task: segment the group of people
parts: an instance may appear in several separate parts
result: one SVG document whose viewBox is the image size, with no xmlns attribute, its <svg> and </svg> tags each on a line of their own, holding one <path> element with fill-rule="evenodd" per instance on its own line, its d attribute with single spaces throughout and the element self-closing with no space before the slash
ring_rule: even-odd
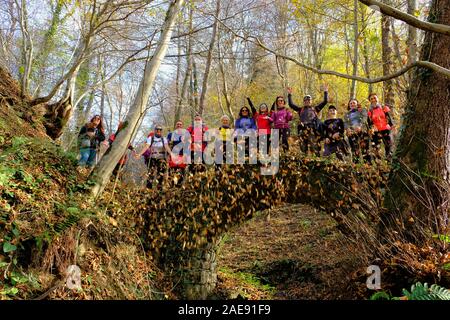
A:
<svg viewBox="0 0 450 320">
<path fill-rule="evenodd" d="M 241 108 L 232 129 L 230 118 L 224 114 L 221 118 L 221 126 L 214 132 L 217 132 L 215 143 L 222 152 L 219 163 L 231 163 L 229 150 L 233 149 L 239 136 L 244 136 L 244 143 L 239 143 L 237 148 L 244 148 L 245 156 L 249 158 L 250 138 L 244 134 L 250 130 L 256 133 L 256 139 L 264 142 L 265 153 L 269 154 L 272 130 L 277 128 L 282 148 L 285 152 L 289 150 L 290 124 L 294 117 L 290 109 L 298 113 L 297 133 L 301 152 L 307 155 L 310 154 L 328 156 L 335 154 L 338 159 L 344 160 L 344 156 L 351 154 L 354 162 L 364 161 L 369 162 L 374 158 L 380 158 L 380 147 L 383 142 L 386 156 L 389 160 L 392 153 L 392 144 L 391 131 L 394 127 L 389 106 L 381 104 L 375 92 L 369 95 L 370 106 L 369 110 L 364 109 L 356 99 L 352 98 L 348 103 L 347 109 L 342 118 L 338 117 L 338 110 L 333 104 L 328 107 L 326 119 L 322 121 L 318 115 L 328 103 L 328 87 L 325 85 L 323 101 L 315 106 L 310 95 L 304 96 L 302 106 L 296 105 L 293 101 L 291 88 L 287 88 L 288 107 L 283 96 L 278 96 L 270 108 L 263 102 L 257 110 L 249 97 L 246 98 L 250 107 L 245 106 Z M 136 159 L 143 157 L 149 171 L 147 186 L 151 187 L 155 180 L 160 183 L 167 167 L 177 171 L 184 171 L 190 163 L 204 163 L 203 154 L 208 143 L 207 134 L 208 128 L 200 115 L 195 115 L 193 123 L 185 130 L 181 120 L 177 121 L 175 130 L 164 136 L 162 126 L 156 125 L 153 131 L 149 134 L 143 147 L 138 151 L 129 145 Z M 123 128 L 123 123 L 119 123 L 118 130 L 106 140 L 104 127 L 100 116 L 96 115 L 85 125 L 81 128 L 78 138 L 80 153 L 79 167 L 93 167 L 99 147 L 103 142 L 110 148 L 117 135 Z M 114 171 L 115 175 L 128 159 L 126 153 L 120 160 Z M 191 156 L 190 161 L 186 161 L 187 155 Z"/>
<path fill-rule="evenodd" d="M 362 158 L 365 162 L 369 162 L 374 158 L 381 158 L 381 142 L 384 146 L 386 159 L 390 160 L 392 156 L 392 131 L 395 127 L 392 120 L 390 106 L 380 103 L 376 93 L 370 93 L 368 97 L 370 104 L 369 111 L 362 107 L 358 100 L 354 98 L 350 99 L 347 105 L 347 109 L 342 118 L 338 118 L 338 110 L 333 104 L 328 107 L 326 119 L 322 122 L 318 115 L 328 102 L 328 92 L 325 88 L 323 101 L 313 107 L 311 96 L 307 95 L 303 98 L 303 106 L 299 107 L 292 101 L 292 89 L 288 87 L 288 101 L 289 107 L 298 112 L 299 118 L 297 129 L 301 151 L 306 154 L 310 153 L 320 156 L 323 140 L 323 156 L 334 154 L 341 160 L 351 152 L 353 162 L 359 162 Z"/>
</svg>

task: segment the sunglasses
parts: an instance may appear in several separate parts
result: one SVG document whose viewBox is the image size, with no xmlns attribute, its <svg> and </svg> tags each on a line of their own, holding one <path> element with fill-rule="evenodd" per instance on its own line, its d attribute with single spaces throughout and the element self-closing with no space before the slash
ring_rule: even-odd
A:
<svg viewBox="0 0 450 320">
<path fill-rule="evenodd" d="M 162 131 L 162 128 L 156 128 L 155 131 Z"/>
<path fill-rule="evenodd" d="M 243 109 L 242 112 L 249 112 L 249 110 Z"/>
<path fill-rule="evenodd" d="M 278 102 L 284 102 L 284 100 L 280 100 L 282 99 L 278 100 L 276 101 Z"/>
</svg>

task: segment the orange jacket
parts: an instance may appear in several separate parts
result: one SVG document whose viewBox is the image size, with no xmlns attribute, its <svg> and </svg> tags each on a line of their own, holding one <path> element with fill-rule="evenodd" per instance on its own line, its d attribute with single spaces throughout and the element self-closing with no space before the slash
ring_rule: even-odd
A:
<svg viewBox="0 0 450 320">
<path fill-rule="evenodd" d="M 369 110 L 368 113 L 368 124 L 370 128 L 373 124 L 377 129 L 379 131 L 390 130 L 393 125 L 389 112 L 390 112 L 390 110 L 388 106 L 384 106 L 378 105 Z"/>
</svg>

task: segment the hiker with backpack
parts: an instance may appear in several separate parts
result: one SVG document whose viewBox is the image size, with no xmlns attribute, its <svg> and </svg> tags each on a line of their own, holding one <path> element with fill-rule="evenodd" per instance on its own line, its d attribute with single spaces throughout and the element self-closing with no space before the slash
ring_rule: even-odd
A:
<svg viewBox="0 0 450 320">
<path fill-rule="evenodd" d="M 281 139 L 283 150 L 286 153 L 289 149 L 289 145 L 290 127 L 289 123 L 293 118 L 292 112 L 287 109 L 285 104 L 285 100 L 283 96 L 277 96 L 274 103 L 272 104 L 271 111 L 271 117 L 273 124 L 274 129 L 278 129 Z"/>
<path fill-rule="evenodd" d="M 318 114 L 328 102 L 328 85 L 324 85 L 324 100 L 316 106 L 312 106 L 312 97 L 309 95 L 304 96 L 303 101 L 303 107 L 300 107 L 293 103 L 292 98 L 292 88 L 287 88 L 288 94 L 288 100 L 289 106 L 299 114 L 299 123 L 297 129 L 300 141 L 300 150 L 307 155 L 309 152 L 313 153 L 317 156 L 320 156 L 321 147 L 320 142 L 321 135 L 319 131 L 319 128 L 321 124 Z"/>
<path fill-rule="evenodd" d="M 178 120 L 175 126 L 175 130 L 171 132 L 167 135 L 167 140 L 169 144 L 170 149 L 173 150 L 173 154 L 174 156 L 170 158 L 169 163 L 169 168 L 178 171 L 184 171 L 187 166 L 187 157 L 189 150 L 188 144 L 189 142 L 189 133 L 183 127 L 183 123 L 181 120 Z"/>
<path fill-rule="evenodd" d="M 352 159 L 354 163 L 359 163 L 362 154 L 364 161 L 370 161 L 369 149 L 370 143 L 370 138 L 368 133 L 367 114 L 367 110 L 361 106 L 357 99 L 350 99 L 348 103 L 347 108 L 348 112 L 344 115 L 344 122 L 345 128 L 352 154 Z"/>
<path fill-rule="evenodd" d="M 167 139 L 162 135 L 162 128 L 160 125 L 156 125 L 155 128 L 154 135 L 148 137 L 144 146 L 142 150 L 134 155 L 137 160 L 148 150 L 149 155 L 148 157 L 144 157 L 148 170 L 147 189 L 152 187 L 153 180 L 153 176 L 159 185 L 163 182 L 164 173 L 167 168 L 167 159 L 171 152 Z"/>
<path fill-rule="evenodd" d="M 264 103 L 260 104 L 258 112 L 249 97 L 246 98 L 251 108 L 254 120 L 255 120 L 258 132 L 258 144 L 260 148 L 263 142 L 265 139 L 266 150 L 263 154 L 268 154 L 270 147 L 270 139 L 272 123 L 273 121 L 267 105 Z"/>
<path fill-rule="evenodd" d="M 79 168 L 82 170 L 86 167 L 92 169 L 95 164 L 96 156 L 101 142 L 105 140 L 105 131 L 102 119 L 100 115 L 96 115 L 89 121 L 91 122 L 85 124 L 81 129 L 78 136 L 78 144 L 80 152 L 80 158 L 78 164 Z"/>
<path fill-rule="evenodd" d="M 323 156 L 329 156 L 335 153 L 338 159 L 343 160 L 344 155 L 348 155 L 345 147 L 344 132 L 344 121 L 340 118 L 337 117 L 337 110 L 334 105 L 330 105 L 328 109 L 327 118 L 324 122 L 320 124 L 319 130 L 324 138 L 324 149 Z"/>
<path fill-rule="evenodd" d="M 383 141 L 385 150 L 385 155 L 388 160 L 390 160 L 392 156 L 392 144 L 391 131 L 394 127 L 390 113 L 390 109 L 388 105 L 384 105 L 380 104 L 376 93 L 370 93 L 368 97 L 370 104 L 370 108 L 368 112 L 368 123 L 369 131 L 372 137 L 373 146 L 375 150 L 375 157 L 380 158 L 379 152 L 381 145 L 381 141 Z"/>
</svg>

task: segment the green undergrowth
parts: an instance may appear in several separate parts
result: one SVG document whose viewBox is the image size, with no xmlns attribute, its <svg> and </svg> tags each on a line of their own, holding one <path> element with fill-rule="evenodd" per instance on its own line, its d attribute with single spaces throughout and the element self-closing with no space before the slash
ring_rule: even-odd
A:
<svg viewBox="0 0 450 320">
<path fill-rule="evenodd" d="M 376 293 L 371 296 L 370 300 L 450 300 L 450 290 L 436 284 L 432 284 L 430 287 L 427 283 L 416 282 L 418 283 L 412 285 L 410 291 L 403 289 L 402 292 L 403 295 L 400 297 L 396 297 L 389 293 L 384 291 L 380 291 Z"/>
<path fill-rule="evenodd" d="M 93 183 L 76 171 L 77 161 L 76 154 L 64 152 L 58 145 L 45 138 L 15 137 L 0 135 L 0 174 L 0 299 L 33 299 L 38 297 L 64 299 L 151 299 L 168 296 L 164 289 L 154 290 L 154 281 L 160 281 L 161 275 L 153 265 L 143 248 L 141 239 L 130 229 L 129 225 L 118 225 L 116 221 L 109 216 L 109 210 L 120 212 L 120 203 L 111 200 L 111 189 L 106 190 L 103 198 L 95 202 L 88 202 L 85 192 Z M 81 290 L 71 290 L 64 286 L 67 267 L 74 264 L 81 268 Z M 57 288 L 50 292 L 46 292 L 51 288 Z"/>
<path fill-rule="evenodd" d="M 235 291 L 230 293 L 228 298 L 232 298 L 251 299 L 259 298 L 266 299 L 272 299 L 276 291 L 276 288 L 268 284 L 264 284 L 264 281 L 256 275 L 252 273 L 235 271 L 225 267 L 221 267 L 219 271 L 220 276 L 226 281 L 231 281 L 235 283 Z"/>
</svg>

